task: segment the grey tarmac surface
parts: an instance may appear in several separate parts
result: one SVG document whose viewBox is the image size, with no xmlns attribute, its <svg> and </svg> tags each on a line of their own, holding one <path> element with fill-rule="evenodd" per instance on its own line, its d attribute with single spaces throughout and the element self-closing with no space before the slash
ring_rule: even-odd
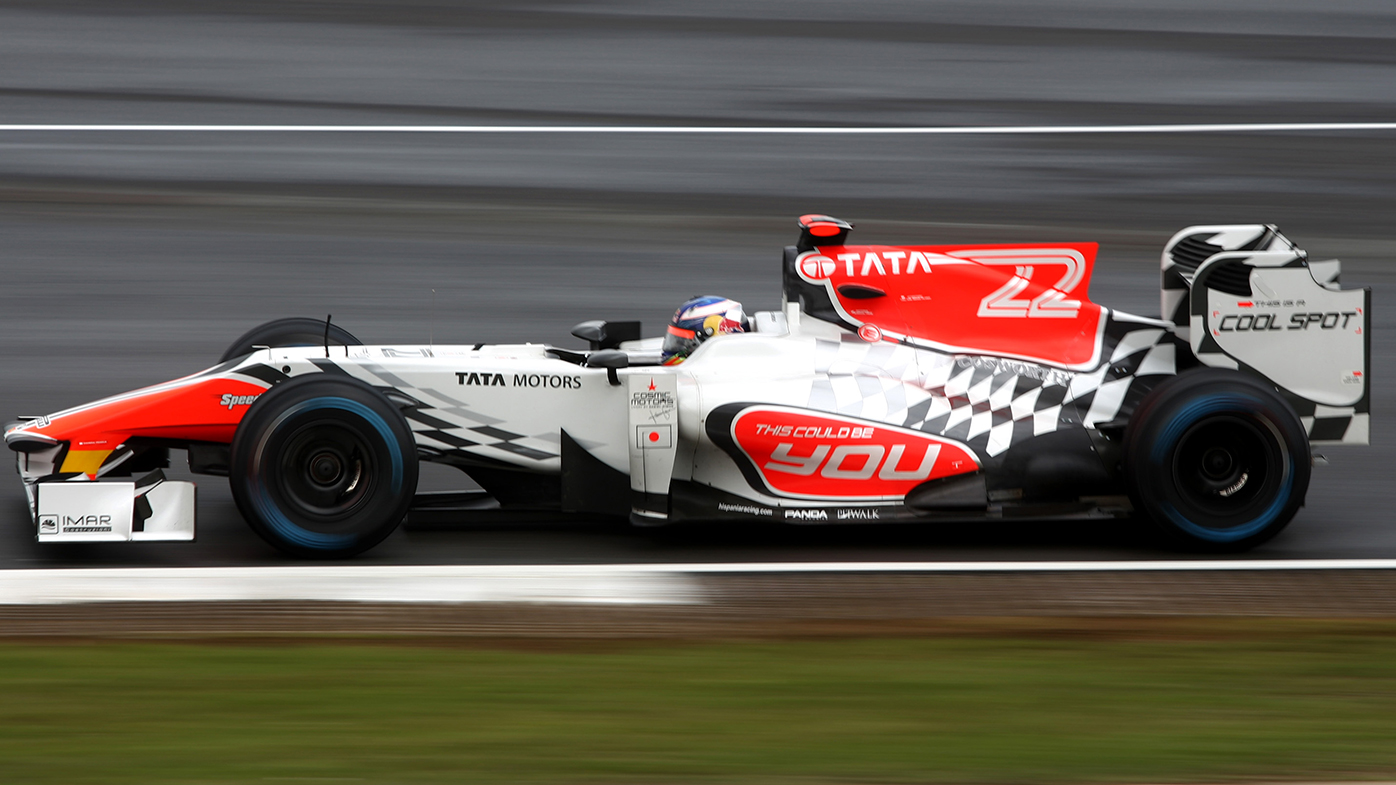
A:
<svg viewBox="0 0 1396 785">
<path fill-rule="evenodd" d="M 1316 258 L 1343 258 L 1345 283 L 1375 290 L 1373 447 L 1325 450 L 1302 513 L 1254 558 L 1396 556 L 1390 371 L 1396 364 L 1388 294 L 1396 284 L 1396 133 L 1338 133 L 884 138 L 3 133 L 0 148 L 0 414 L 37 414 L 205 368 L 237 334 L 266 318 L 327 314 L 365 340 L 384 342 L 544 341 L 572 346 L 567 328 L 586 318 L 639 318 L 655 330 L 687 295 L 712 291 L 739 298 L 753 311 L 777 304 L 779 247 L 792 241 L 794 215 L 825 211 L 857 222 L 856 238 L 870 242 L 1100 241 L 1092 299 L 1129 312 L 1157 314 L 1157 255 L 1172 232 L 1191 223 L 1276 222 Z M 0 123 L 119 123 L 979 125 L 1396 120 L 1396 9 L 1385 3 L 1230 2 L 726 3 L 122 2 L 0 2 Z M 794 560 L 1158 558 L 1134 533 L 1117 525 L 997 525 L 978 528 L 786 528 L 632 531 L 621 525 L 538 524 L 400 533 L 361 559 L 366 563 Z M 0 487 L 0 566 L 281 563 L 240 521 L 222 479 L 201 477 L 198 544 L 41 548 L 33 544 L 17 479 Z M 427 473 L 430 488 L 453 480 L 445 470 Z"/>
</svg>

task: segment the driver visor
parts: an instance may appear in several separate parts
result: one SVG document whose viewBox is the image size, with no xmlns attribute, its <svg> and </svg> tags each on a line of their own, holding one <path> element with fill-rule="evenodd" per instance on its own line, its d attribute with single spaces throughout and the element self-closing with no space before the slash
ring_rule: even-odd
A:
<svg viewBox="0 0 1396 785">
<path fill-rule="evenodd" d="M 694 331 L 670 325 L 667 329 L 667 333 L 662 344 L 662 354 L 666 357 L 674 356 L 681 357 L 687 357 L 701 343 Z"/>
</svg>

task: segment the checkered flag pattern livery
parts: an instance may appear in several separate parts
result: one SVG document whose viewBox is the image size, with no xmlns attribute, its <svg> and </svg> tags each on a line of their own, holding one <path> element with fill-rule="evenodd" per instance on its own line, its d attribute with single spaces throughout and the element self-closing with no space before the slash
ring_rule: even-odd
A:
<svg viewBox="0 0 1396 785">
<path fill-rule="evenodd" d="M 1368 433 L 1370 413 L 1358 412 L 1354 406 L 1334 407 L 1316 403 L 1292 394 L 1286 394 L 1286 398 L 1300 416 L 1300 420 L 1311 442 L 1328 443 L 1339 443 L 1348 442 L 1365 444 Z"/>
<path fill-rule="evenodd" d="M 819 340 L 817 351 L 817 375 L 808 404 L 810 408 L 888 423 L 940 435 L 965 443 L 985 455 L 996 456 L 1021 441 L 1068 426 L 1104 424 L 1115 419 L 1126 402 L 1136 402 L 1145 390 L 1133 389 L 1139 377 L 1175 374 L 1175 343 L 1164 329 L 1111 319 L 1106 331 L 1100 366 L 1089 372 L 1071 372 L 1027 362 L 990 356 L 949 354 L 890 343 L 865 343 L 851 334 L 840 341 Z"/>
<path fill-rule="evenodd" d="M 1369 437 L 1370 413 L 1361 409 L 1368 405 L 1364 399 L 1361 406 L 1330 406 L 1318 403 L 1282 388 L 1278 391 L 1294 409 L 1311 443 L 1339 444 L 1346 443 L 1366 444 Z M 1195 354 L 1206 365 L 1218 367 L 1234 367 L 1243 372 L 1264 377 L 1261 373 L 1249 365 L 1224 354 L 1213 340 L 1204 337 L 1201 350 Z"/>
<path fill-rule="evenodd" d="M 434 450 L 439 453 L 468 452 L 474 456 L 489 458 L 491 449 L 536 461 L 544 461 L 560 458 L 557 448 L 548 438 L 515 433 L 500 427 L 503 421 L 480 413 L 464 406 L 448 396 L 431 389 L 415 387 L 383 367 L 368 363 L 359 366 L 382 382 L 392 386 L 395 392 L 413 399 L 415 404 L 403 408 L 403 413 L 408 421 L 419 449 Z"/>
</svg>

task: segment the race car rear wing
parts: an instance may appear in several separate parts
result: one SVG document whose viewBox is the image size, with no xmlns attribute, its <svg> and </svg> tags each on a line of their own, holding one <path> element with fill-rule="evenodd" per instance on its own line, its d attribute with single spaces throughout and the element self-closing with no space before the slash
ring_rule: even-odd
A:
<svg viewBox="0 0 1396 785">
<path fill-rule="evenodd" d="M 1340 261 L 1313 262 L 1273 225 L 1191 226 L 1175 235 L 1166 246 L 1161 261 L 1161 305 L 1164 318 L 1173 321 L 1179 337 L 1187 340 L 1197 360 L 1208 366 L 1238 369 L 1266 378 L 1284 394 L 1304 422 L 1312 443 L 1368 444 L 1370 401 L 1370 288 L 1344 290 L 1339 287 Z"/>
</svg>

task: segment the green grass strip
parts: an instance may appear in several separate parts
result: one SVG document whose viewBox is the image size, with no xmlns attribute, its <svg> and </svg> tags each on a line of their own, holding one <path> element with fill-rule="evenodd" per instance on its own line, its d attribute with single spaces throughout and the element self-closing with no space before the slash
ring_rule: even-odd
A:
<svg viewBox="0 0 1396 785">
<path fill-rule="evenodd" d="M 1001 634 L 895 639 L 612 645 L 564 650 L 298 643 L 262 645 L 97 643 L 66 645 L 0 644 L 0 783 L 241 783 L 256 782 L 487 783 L 1214 782 L 1226 780 L 1378 778 L 1396 773 L 1396 638 L 1385 632 L 1319 633 L 1218 640 L 1132 640 Z"/>
</svg>

